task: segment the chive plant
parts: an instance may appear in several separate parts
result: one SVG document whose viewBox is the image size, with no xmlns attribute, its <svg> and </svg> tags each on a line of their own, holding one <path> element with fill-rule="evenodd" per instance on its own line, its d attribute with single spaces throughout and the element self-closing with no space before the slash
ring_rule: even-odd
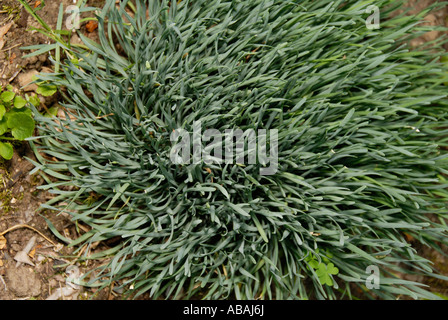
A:
<svg viewBox="0 0 448 320">
<path fill-rule="evenodd" d="M 440 61 L 442 38 L 423 47 L 410 49 L 409 41 L 431 29 L 420 25 L 428 10 L 417 15 L 391 14 L 402 5 L 400 1 L 375 0 L 381 14 L 379 30 L 366 27 L 370 1 L 198 0 L 123 1 L 107 0 L 97 14 L 99 39 L 97 43 L 78 33 L 86 47 L 63 45 L 68 58 L 58 60 L 59 72 L 39 77 L 62 90 L 64 117 L 36 117 L 40 134 L 31 140 L 37 156 L 36 167 L 47 179 L 46 187 L 56 196 L 42 207 L 71 214 L 73 221 L 91 227 L 76 240 L 66 239 L 50 226 L 60 238 L 79 250 L 98 241 L 110 240 L 111 248 L 86 258 L 105 259 L 87 283 L 104 287 L 114 282 L 135 297 L 148 292 L 152 298 L 255 299 L 323 299 L 358 298 L 393 299 L 400 296 L 436 298 L 424 284 L 403 279 L 402 274 L 414 274 L 445 278 L 414 249 L 417 242 L 438 250 L 441 243 L 447 243 L 446 207 L 447 140 L 447 67 Z M 260 175 L 261 163 L 174 163 L 169 156 L 173 146 L 170 134 L 180 128 L 191 134 L 199 121 L 204 129 L 278 130 L 278 169 L 273 175 Z"/>
</svg>

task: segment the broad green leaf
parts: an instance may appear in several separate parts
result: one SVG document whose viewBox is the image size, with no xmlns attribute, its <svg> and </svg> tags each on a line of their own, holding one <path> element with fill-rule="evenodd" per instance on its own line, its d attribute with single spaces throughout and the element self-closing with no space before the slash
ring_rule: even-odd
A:
<svg viewBox="0 0 448 320">
<path fill-rule="evenodd" d="M 6 111 L 6 109 L 4 105 L 2 104 L 0 104 L 0 120 L 2 120 L 4 115 L 5 115 Z"/>
<path fill-rule="evenodd" d="M 2 118 L 4 119 L 0 120 L 0 136 L 4 134 L 9 129 L 7 125 L 7 121 L 6 118 Z"/>
<path fill-rule="evenodd" d="M 9 102 L 13 100 L 15 96 L 15 93 L 10 91 L 5 91 L 0 95 L 0 99 L 4 102 Z"/>
<path fill-rule="evenodd" d="M 20 96 L 16 96 L 14 99 L 14 107 L 19 109 L 25 106 L 27 102 L 25 99 Z"/>
<path fill-rule="evenodd" d="M 36 93 L 43 95 L 41 96 L 50 96 L 54 95 L 57 91 L 57 87 L 52 85 L 41 85 L 37 87 Z"/>
<path fill-rule="evenodd" d="M 40 100 L 38 96 L 36 95 L 32 96 L 31 95 L 28 99 L 28 101 L 36 107 L 38 107 L 40 104 Z"/>
<path fill-rule="evenodd" d="M 12 159 L 13 155 L 13 146 L 9 143 L 0 142 L 0 157 L 1 155 L 4 159 L 8 160 Z"/>
<path fill-rule="evenodd" d="M 15 108 L 11 109 L 8 113 L 14 114 L 17 113 L 24 114 L 28 115 L 32 117 L 33 115 L 33 113 L 31 109 L 27 108 L 22 108 L 20 109 Z"/>
<path fill-rule="evenodd" d="M 58 112 L 59 108 L 57 107 L 51 107 L 50 109 L 49 107 L 47 114 L 46 112 L 45 117 L 49 117 L 50 118 L 56 116 Z"/>
<path fill-rule="evenodd" d="M 32 136 L 35 127 L 35 123 L 32 117 L 24 113 L 16 113 L 8 117 L 7 123 L 9 128 L 11 128 L 11 132 L 14 138 L 19 140 L 23 140 Z"/>
</svg>

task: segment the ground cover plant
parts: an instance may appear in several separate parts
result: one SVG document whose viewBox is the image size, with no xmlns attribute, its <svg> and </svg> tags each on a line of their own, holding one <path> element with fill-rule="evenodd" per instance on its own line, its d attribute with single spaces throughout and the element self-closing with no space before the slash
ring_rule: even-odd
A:
<svg viewBox="0 0 448 320">
<path fill-rule="evenodd" d="M 27 108 L 26 106 L 28 102 L 25 98 L 17 94 L 12 90 L 12 86 L 9 86 L 3 90 L 0 86 L 0 156 L 4 159 L 9 160 L 12 158 L 14 150 L 12 142 L 17 141 L 22 141 L 32 136 L 35 125 L 33 118 L 31 109 Z M 38 98 L 33 96 L 27 98 L 29 102 L 38 105 Z"/>
<path fill-rule="evenodd" d="M 98 13 L 100 43 L 94 43 L 79 33 L 86 47 L 72 47 L 64 40 L 55 44 L 67 57 L 57 57 L 58 72 L 39 76 L 45 83 L 62 89 L 64 117 L 45 117 L 35 114 L 40 133 L 31 141 L 38 161 L 33 163 L 49 182 L 44 187 L 56 195 L 43 208 L 69 213 L 75 222 L 91 227 L 80 239 L 68 240 L 52 228 L 60 239 L 80 249 L 106 239 L 115 245 L 100 254 L 80 259 L 104 258 L 106 262 L 89 280 L 90 285 L 106 286 L 115 281 L 135 296 L 147 292 L 154 298 L 321 299 L 354 298 L 436 298 L 420 283 L 404 280 L 401 274 L 428 274 L 441 278 L 426 259 L 419 256 L 409 239 L 439 249 L 440 243 L 447 243 L 446 202 L 447 66 L 439 60 L 444 56 L 439 40 L 412 51 L 408 46 L 409 40 L 430 29 L 419 24 L 426 11 L 417 16 L 391 15 L 401 4 L 397 1 L 375 1 L 381 12 L 380 30 L 366 27 L 367 8 L 373 1 L 142 1 L 108 1 Z M 203 129 L 277 129 L 278 133 L 278 169 L 273 175 L 260 175 L 261 164 L 222 163 L 174 164 L 169 155 L 172 149 L 171 132 L 181 128 L 191 133 L 199 120 Z M 373 269 L 379 271 L 379 286 L 369 286 Z"/>
</svg>

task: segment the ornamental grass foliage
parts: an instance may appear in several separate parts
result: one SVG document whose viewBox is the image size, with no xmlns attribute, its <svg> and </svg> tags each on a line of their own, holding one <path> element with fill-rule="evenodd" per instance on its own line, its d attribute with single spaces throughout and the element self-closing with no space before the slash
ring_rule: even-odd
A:
<svg viewBox="0 0 448 320">
<path fill-rule="evenodd" d="M 420 25 L 428 10 L 417 15 L 391 14 L 402 5 L 399 1 L 375 0 L 381 12 L 380 30 L 366 28 L 367 8 L 373 1 L 194 0 L 122 1 L 108 0 L 98 12 L 98 44 L 79 33 L 86 47 L 60 44 L 67 58 L 61 59 L 59 72 L 39 77 L 62 90 L 64 116 L 52 117 L 35 116 L 40 132 L 31 142 L 37 156 L 36 167 L 49 181 L 44 187 L 56 196 L 42 207 L 69 213 L 74 221 L 90 227 L 76 240 L 66 239 L 49 223 L 55 234 L 78 250 L 97 241 L 112 240 L 110 249 L 80 259 L 103 259 L 104 263 L 85 278 L 86 284 L 105 287 L 114 282 L 133 297 L 148 292 L 152 298 L 253 299 L 314 299 L 369 298 L 392 299 L 399 297 L 436 298 L 425 285 L 404 279 L 403 274 L 431 275 L 443 279 L 431 262 L 420 256 L 414 246 L 419 243 L 440 250 L 440 243 L 447 243 L 447 138 L 448 131 L 447 66 L 440 62 L 442 38 L 411 50 L 408 41 L 432 29 Z M 273 175 L 259 175 L 262 164 L 216 163 L 174 164 L 170 159 L 171 133 L 179 128 L 192 132 L 196 120 L 206 129 L 278 129 L 278 169 Z"/>
</svg>

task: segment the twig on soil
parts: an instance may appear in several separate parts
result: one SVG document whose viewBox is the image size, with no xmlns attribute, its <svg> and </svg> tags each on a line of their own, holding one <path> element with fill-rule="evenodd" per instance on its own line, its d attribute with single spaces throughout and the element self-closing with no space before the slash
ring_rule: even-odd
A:
<svg viewBox="0 0 448 320">
<path fill-rule="evenodd" d="M 23 69 L 19 69 L 19 70 L 15 72 L 13 76 L 8 80 L 8 83 L 11 83 L 17 76 L 22 70 Z"/>
<path fill-rule="evenodd" d="M 4 73 L 7 66 L 6 62 L 4 65 L 4 67 L 0 75 L 0 79 L 2 77 Z"/>
<path fill-rule="evenodd" d="M 0 52 L 8 51 L 9 50 L 19 46 L 23 44 L 21 43 L 14 45 L 8 48 L 7 48 L 0 50 Z"/>
<path fill-rule="evenodd" d="M 46 240 L 52 244 L 53 246 L 57 247 L 57 243 L 56 245 L 54 242 L 44 235 L 38 230 L 28 225 L 24 224 L 18 224 L 4 231 L 0 232 L 0 236 L 2 236 L 7 233 L 14 230 L 21 228 L 27 228 L 32 230 L 36 232 Z"/>
</svg>

